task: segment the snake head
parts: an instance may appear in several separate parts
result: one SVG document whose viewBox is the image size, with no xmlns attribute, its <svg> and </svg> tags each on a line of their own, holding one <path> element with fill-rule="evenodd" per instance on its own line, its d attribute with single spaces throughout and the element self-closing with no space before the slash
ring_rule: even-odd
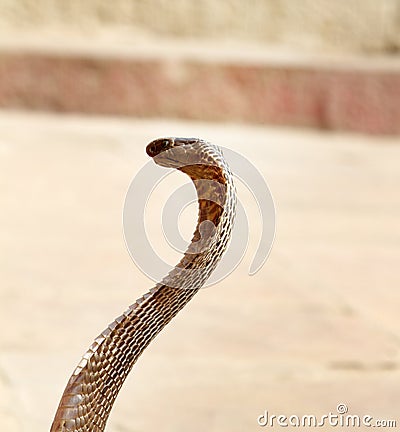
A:
<svg viewBox="0 0 400 432">
<path fill-rule="evenodd" d="M 200 163 L 198 150 L 201 145 L 202 141 L 195 138 L 176 138 L 172 137 L 170 138 L 160 138 L 153 141 L 146 147 L 146 151 L 149 156 L 153 158 L 154 162 L 158 165 L 163 167 L 180 169 L 183 167 L 197 163 Z"/>
<path fill-rule="evenodd" d="M 178 138 L 172 137 L 170 138 L 160 138 L 153 141 L 147 145 L 146 150 L 147 154 L 151 157 L 154 158 L 169 150 L 179 147 L 182 147 L 181 151 L 187 151 L 188 147 L 192 146 L 200 141 L 199 139 L 195 138 Z"/>
<path fill-rule="evenodd" d="M 170 168 L 175 168 L 189 175 L 193 179 L 206 178 L 215 177 L 213 173 L 208 173 L 205 171 L 214 171 L 218 166 L 218 162 L 215 158 L 215 155 L 221 155 L 220 150 L 215 146 L 207 142 L 197 138 L 160 138 L 153 141 L 146 147 L 147 154 L 152 157 L 155 163 L 160 166 Z"/>
</svg>

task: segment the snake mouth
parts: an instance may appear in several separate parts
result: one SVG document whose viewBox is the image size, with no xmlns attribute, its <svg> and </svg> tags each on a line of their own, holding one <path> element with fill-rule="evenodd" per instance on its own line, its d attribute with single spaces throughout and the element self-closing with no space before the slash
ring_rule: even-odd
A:
<svg viewBox="0 0 400 432">
<path fill-rule="evenodd" d="M 172 137 L 168 138 L 161 138 L 154 140 L 146 146 L 146 152 L 149 156 L 153 158 L 157 156 L 165 151 L 169 150 L 175 147 L 182 147 L 188 145 L 192 145 L 199 141 L 197 138 L 179 138 Z"/>
</svg>

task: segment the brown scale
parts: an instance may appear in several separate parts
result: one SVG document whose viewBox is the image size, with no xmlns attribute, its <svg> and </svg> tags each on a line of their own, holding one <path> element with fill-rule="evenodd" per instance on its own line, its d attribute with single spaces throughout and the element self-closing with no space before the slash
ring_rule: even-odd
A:
<svg viewBox="0 0 400 432">
<path fill-rule="evenodd" d="M 191 244 L 198 242 L 202 235 L 216 234 L 210 249 L 197 254 L 186 253 L 178 266 L 185 269 L 195 267 L 201 270 L 203 277 L 200 281 L 194 280 L 192 289 L 182 289 L 159 283 L 131 306 L 119 317 L 110 324 L 95 341 L 84 356 L 68 382 L 57 411 L 50 432 L 103 432 L 113 404 L 126 377 L 141 354 L 154 338 L 197 292 L 215 267 L 227 244 L 234 214 L 235 196 L 231 176 L 218 148 L 199 140 L 171 138 L 156 140 L 149 144 L 147 151 L 158 164 L 177 168 L 189 175 L 195 184 L 199 201 L 199 214 L 197 227 Z M 156 160 L 160 153 L 177 146 L 183 147 L 182 160 L 172 159 L 167 151 L 164 159 Z M 201 232 L 200 224 L 205 221 L 211 221 L 215 231 Z M 196 162 L 192 164 L 186 162 L 192 158 Z"/>
<path fill-rule="evenodd" d="M 219 224 L 224 210 L 223 204 L 226 199 L 226 180 L 222 169 L 218 166 L 201 164 L 196 164 L 192 165 L 188 165 L 178 169 L 188 175 L 194 183 L 198 197 L 198 219 L 196 229 L 192 238 L 192 243 L 198 243 L 202 238 L 210 239 L 215 231 L 212 227 L 216 228 Z M 192 254 L 185 253 L 183 258 L 177 265 L 177 267 L 191 268 L 194 264 L 194 258 L 198 262 L 200 253 L 196 256 Z M 213 224 L 203 225 L 203 230 L 201 233 L 199 228 L 203 221 L 209 221 Z M 203 197 L 208 197 L 212 199 L 201 198 Z"/>
</svg>

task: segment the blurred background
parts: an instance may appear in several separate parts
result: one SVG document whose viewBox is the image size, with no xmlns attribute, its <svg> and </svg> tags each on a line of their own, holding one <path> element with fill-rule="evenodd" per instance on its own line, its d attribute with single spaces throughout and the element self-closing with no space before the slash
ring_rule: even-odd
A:
<svg viewBox="0 0 400 432">
<path fill-rule="evenodd" d="M 125 248 L 122 232 L 122 206 L 130 181 L 148 159 L 144 151 L 147 142 L 159 136 L 198 136 L 241 153 L 264 174 L 275 200 L 277 215 L 276 241 L 268 261 L 260 272 L 250 278 L 248 269 L 262 229 L 256 203 L 250 194 L 239 194 L 249 219 L 251 235 L 248 253 L 235 272 L 214 287 L 201 291 L 144 353 L 122 389 L 109 420 L 108 431 L 257 431 L 257 417 L 267 410 L 272 414 L 325 415 L 344 402 L 350 414 L 397 421 L 400 392 L 399 258 L 400 254 L 400 169 L 400 0 L 309 0 L 195 1 L 76 0 L 0 0 L 0 325 L 0 425 L 6 431 L 48 431 L 69 375 L 97 333 L 154 284 L 133 265 Z M 154 248 L 166 257 L 170 248 L 164 238 L 153 238 Z M 148 227 L 159 227 L 162 217 L 155 211 L 145 216 Z M 193 216 L 182 223 L 194 225 Z"/>
</svg>

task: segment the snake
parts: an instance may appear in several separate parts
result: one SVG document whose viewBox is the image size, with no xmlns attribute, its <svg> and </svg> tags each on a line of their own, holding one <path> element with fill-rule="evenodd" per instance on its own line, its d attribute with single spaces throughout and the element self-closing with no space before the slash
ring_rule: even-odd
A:
<svg viewBox="0 0 400 432">
<path fill-rule="evenodd" d="M 231 171 L 219 147 L 206 141 L 196 138 L 172 138 L 157 138 L 147 145 L 146 151 L 156 164 L 162 167 L 175 169 L 189 176 L 196 190 L 199 209 L 197 223 L 192 239 L 181 259 L 163 279 L 131 305 L 98 336 L 86 352 L 68 380 L 53 421 L 50 432 L 103 432 L 113 405 L 126 378 L 139 357 L 157 335 L 203 286 L 218 264 L 230 241 L 235 217 L 236 201 L 236 192 Z"/>
</svg>

